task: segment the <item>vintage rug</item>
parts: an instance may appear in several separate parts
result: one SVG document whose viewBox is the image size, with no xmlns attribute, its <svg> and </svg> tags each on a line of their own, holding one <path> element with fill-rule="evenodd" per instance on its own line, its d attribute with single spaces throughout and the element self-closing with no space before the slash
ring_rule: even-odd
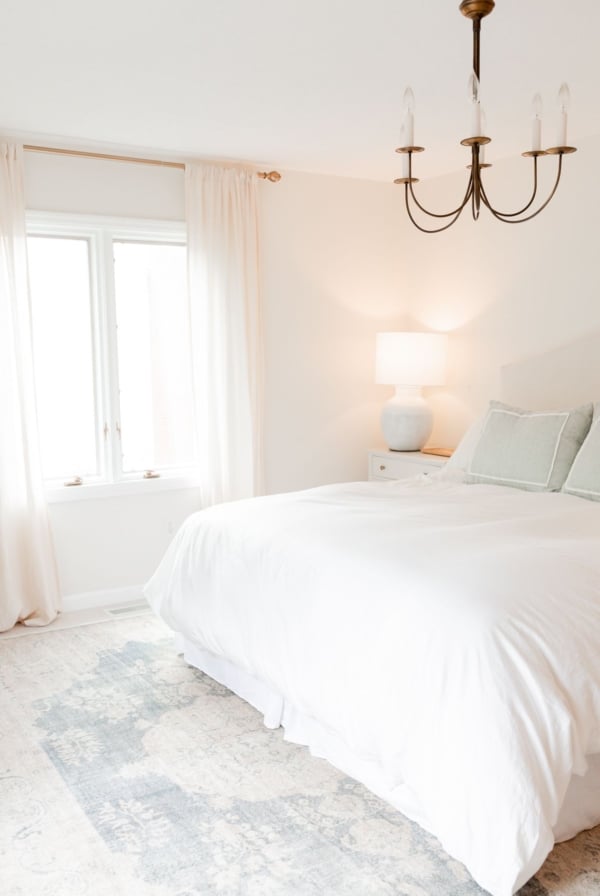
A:
<svg viewBox="0 0 600 896">
<path fill-rule="evenodd" d="M 171 638 L 161 623 L 149 614 L 61 631 L 40 632 L 0 643 L 0 892 L 5 896 L 318 896 L 483 896 L 461 865 L 444 854 L 437 841 L 353 781 L 300 747 L 284 742 L 281 731 L 266 730 L 258 713 L 211 679 L 190 668 L 174 652 Z M 598 828 L 556 848 L 536 878 L 521 890 L 522 896 L 598 896 L 600 892 L 600 832 Z"/>
</svg>

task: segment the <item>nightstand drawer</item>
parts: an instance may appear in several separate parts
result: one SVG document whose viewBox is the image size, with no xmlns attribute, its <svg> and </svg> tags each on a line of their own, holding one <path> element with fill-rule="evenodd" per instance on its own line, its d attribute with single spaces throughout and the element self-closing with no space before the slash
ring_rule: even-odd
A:
<svg viewBox="0 0 600 896">
<path fill-rule="evenodd" d="M 444 460 L 440 458 L 424 455 L 419 452 L 402 452 L 370 451 L 369 456 L 369 479 L 393 480 L 412 477 L 422 473 L 429 473 L 443 466 Z"/>
</svg>

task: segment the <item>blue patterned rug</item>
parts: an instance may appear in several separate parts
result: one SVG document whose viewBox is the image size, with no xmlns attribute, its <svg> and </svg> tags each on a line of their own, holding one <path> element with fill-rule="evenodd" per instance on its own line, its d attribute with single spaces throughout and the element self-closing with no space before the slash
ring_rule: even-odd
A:
<svg viewBox="0 0 600 896">
<path fill-rule="evenodd" d="M 449 858 L 434 839 L 349 778 L 300 747 L 284 742 L 281 731 L 266 730 L 258 713 L 218 684 L 187 666 L 174 652 L 169 634 L 150 614 L 62 631 L 40 632 L 0 643 L 0 686 L 3 692 L 0 725 L 0 891 L 3 896 L 351 896 L 480 896 L 484 894 L 459 863 Z M 520 891 L 522 896 L 598 896 L 600 892 L 600 828 L 557 847 L 537 876 Z"/>
</svg>

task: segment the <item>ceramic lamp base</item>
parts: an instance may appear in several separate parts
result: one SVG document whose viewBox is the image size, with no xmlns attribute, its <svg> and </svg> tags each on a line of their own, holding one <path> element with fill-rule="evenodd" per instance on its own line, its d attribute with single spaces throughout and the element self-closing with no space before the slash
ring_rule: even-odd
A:
<svg viewBox="0 0 600 896">
<path fill-rule="evenodd" d="M 419 387 L 408 387 L 396 386 L 396 394 L 383 405 L 381 416 L 381 427 L 386 443 L 391 450 L 404 451 L 416 451 L 421 449 L 425 444 L 431 433 L 433 422 L 432 412 L 422 395 Z"/>
</svg>

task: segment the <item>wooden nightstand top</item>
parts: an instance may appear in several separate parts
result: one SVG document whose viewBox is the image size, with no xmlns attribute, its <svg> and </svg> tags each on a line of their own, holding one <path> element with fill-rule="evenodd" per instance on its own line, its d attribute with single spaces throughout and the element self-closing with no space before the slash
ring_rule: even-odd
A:
<svg viewBox="0 0 600 896">
<path fill-rule="evenodd" d="M 421 449 L 420 454 L 436 456 L 437 457 L 448 458 L 452 456 L 454 450 L 450 449 L 437 447 L 428 447 Z"/>
</svg>

